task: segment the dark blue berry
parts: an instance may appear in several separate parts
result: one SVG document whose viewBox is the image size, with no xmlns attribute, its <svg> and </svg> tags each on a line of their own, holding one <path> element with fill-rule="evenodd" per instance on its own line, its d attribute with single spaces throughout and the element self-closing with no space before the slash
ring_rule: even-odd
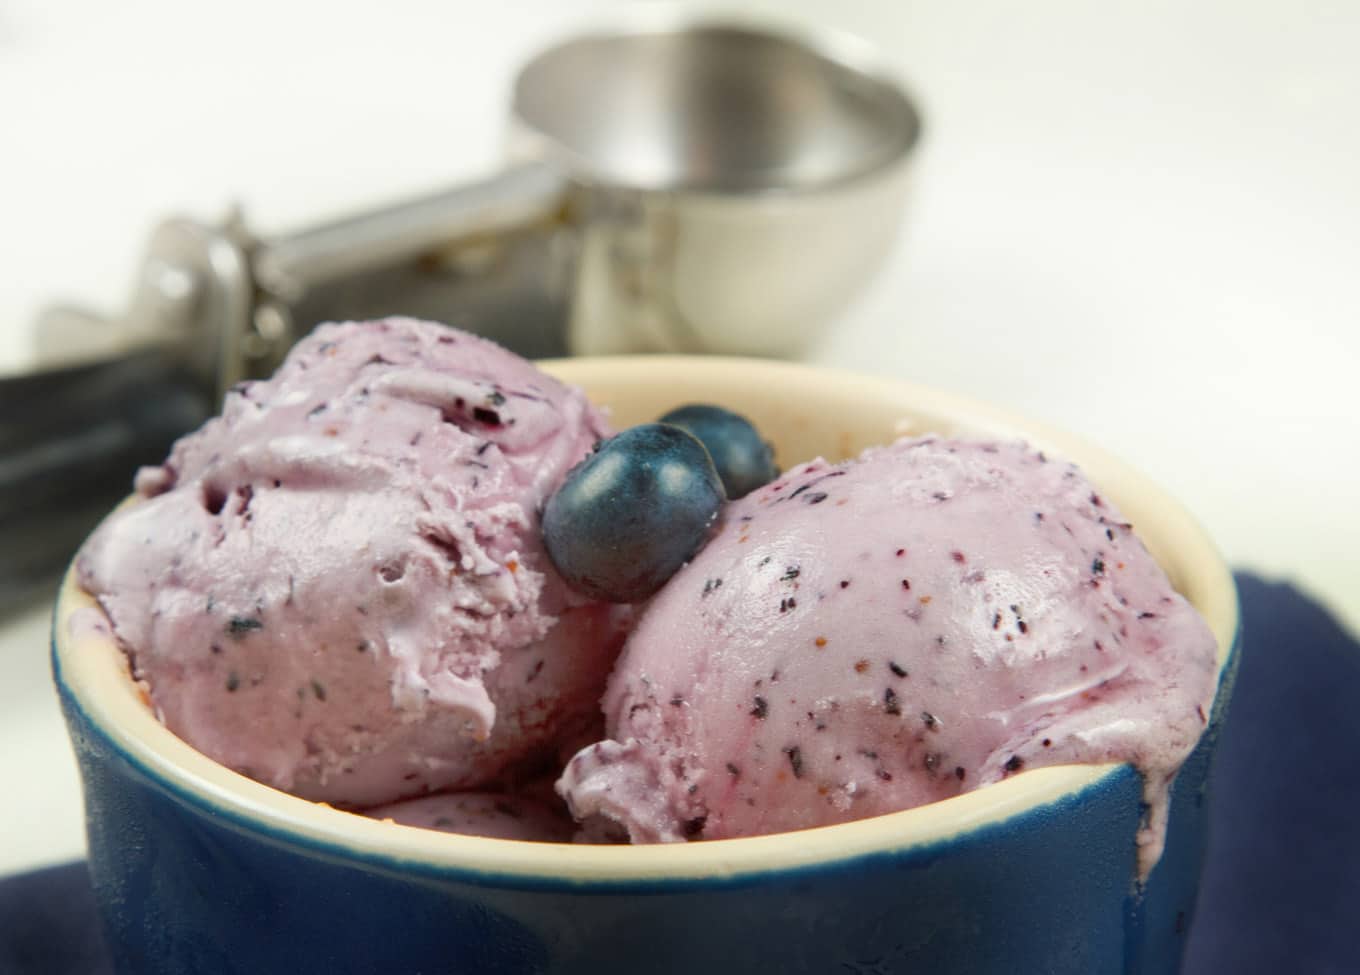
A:
<svg viewBox="0 0 1360 975">
<path fill-rule="evenodd" d="M 680 427 L 695 436 L 707 449 L 722 480 L 728 498 L 734 500 L 775 479 L 780 472 L 774 463 L 772 448 L 745 417 L 717 406 L 694 404 L 680 407 L 667 413 L 659 422 Z"/>
<path fill-rule="evenodd" d="M 652 595 L 701 548 L 723 500 L 722 484 L 706 449 L 695 437 L 675 426 L 649 424 L 633 427 L 602 443 L 567 475 L 561 487 L 550 497 L 543 512 L 542 535 L 549 557 L 569 586 L 591 597 L 617 602 L 636 602 Z"/>
</svg>

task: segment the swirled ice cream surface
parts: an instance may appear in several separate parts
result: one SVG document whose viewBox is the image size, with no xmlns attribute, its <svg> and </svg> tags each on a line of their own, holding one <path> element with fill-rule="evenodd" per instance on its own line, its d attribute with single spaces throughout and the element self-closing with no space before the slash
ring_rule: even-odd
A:
<svg viewBox="0 0 1360 975">
<path fill-rule="evenodd" d="M 1163 835 L 1169 783 L 1203 732 L 1216 687 L 1216 640 L 1199 614 L 1175 590 L 1119 512 L 1075 467 L 1025 445 L 921 437 L 871 449 L 846 464 L 812 460 L 725 509 L 718 535 L 644 608 L 603 697 L 607 736 L 574 756 L 557 786 L 575 813 L 600 833 L 623 832 L 634 842 L 740 837 L 831 824 L 909 808 L 993 783 L 1030 767 L 1072 763 L 1131 762 L 1144 773 L 1151 815 L 1140 835 L 1144 863 L 1156 860 Z"/>
<path fill-rule="evenodd" d="M 400 319 L 323 325 L 296 346 L 274 378 L 238 385 L 227 395 L 222 415 L 177 443 L 165 464 L 139 473 L 136 502 L 111 514 L 78 556 L 79 582 L 97 598 L 165 725 L 196 748 L 233 769 L 305 798 L 369 807 L 438 790 L 497 786 L 517 769 L 550 761 L 556 743 L 596 721 L 598 697 L 622 638 L 627 611 L 575 595 L 557 577 L 538 540 L 538 509 L 569 468 L 611 431 L 584 396 L 491 342 L 434 323 Z"/>
</svg>

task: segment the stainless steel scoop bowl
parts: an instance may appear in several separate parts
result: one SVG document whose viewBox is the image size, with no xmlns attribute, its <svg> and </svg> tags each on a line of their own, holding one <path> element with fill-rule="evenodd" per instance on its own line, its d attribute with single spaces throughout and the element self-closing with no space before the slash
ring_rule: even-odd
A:
<svg viewBox="0 0 1360 975">
<path fill-rule="evenodd" d="M 900 160 L 914 143 L 920 127 L 914 110 L 897 86 L 876 74 L 862 45 L 846 38 L 799 38 L 731 25 L 702 23 L 681 29 L 661 28 L 582 36 L 541 53 L 523 68 L 515 85 L 513 107 L 520 124 L 540 134 L 554 156 L 569 169 L 596 182 L 634 188 L 732 194 L 824 189 L 880 171 Z"/>
<path fill-rule="evenodd" d="M 921 128 L 916 112 L 901 90 L 871 67 L 867 52 L 851 41 L 821 42 L 730 26 L 711 25 L 582 37 L 545 52 L 525 67 L 514 89 L 515 153 L 560 167 L 579 188 L 572 205 L 581 236 L 568 336 L 573 352 L 674 351 L 790 355 L 800 352 L 880 265 L 901 217 L 907 159 Z"/>
<path fill-rule="evenodd" d="M 411 313 L 477 330 L 528 356 L 657 351 L 795 356 L 827 325 L 881 264 L 901 218 L 909 158 L 921 130 L 917 110 L 861 43 L 844 37 L 793 33 L 729 20 L 699 20 L 650 9 L 629 14 L 623 26 L 575 37 L 539 53 L 514 80 L 504 170 L 488 179 L 266 239 L 251 232 L 238 214 L 218 225 L 185 218 L 168 219 L 153 232 L 127 313 L 115 319 L 72 308 L 50 308 L 37 324 L 40 373 L 0 381 L 0 529 L 10 541 L 0 559 L 0 602 L 62 564 L 86 526 L 71 511 L 95 511 L 123 494 L 135 465 L 160 460 L 172 439 L 206 416 L 229 384 L 272 371 L 298 336 L 320 321 Z"/>
</svg>

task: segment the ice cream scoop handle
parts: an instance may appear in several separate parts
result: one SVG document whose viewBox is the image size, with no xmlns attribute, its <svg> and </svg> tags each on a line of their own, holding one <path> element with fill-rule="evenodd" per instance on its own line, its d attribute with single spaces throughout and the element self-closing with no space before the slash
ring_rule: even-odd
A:
<svg viewBox="0 0 1360 975">
<path fill-rule="evenodd" d="M 88 366 L 50 371 L 0 381 L 0 611 L 51 582 L 104 512 L 130 491 L 137 467 L 162 461 L 176 438 L 203 423 L 212 411 L 210 399 L 174 360 L 153 352 Z"/>
<path fill-rule="evenodd" d="M 269 292 L 286 299 L 372 269 L 387 266 L 469 242 L 493 239 L 537 225 L 559 221 L 566 205 L 569 181 L 557 167 L 545 162 L 522 162 L 489 177 L 432 195 L 393 204 L 326 223 L 268 241 L 254 257 L 254 270 L 258 283 Z"/>
</svg>

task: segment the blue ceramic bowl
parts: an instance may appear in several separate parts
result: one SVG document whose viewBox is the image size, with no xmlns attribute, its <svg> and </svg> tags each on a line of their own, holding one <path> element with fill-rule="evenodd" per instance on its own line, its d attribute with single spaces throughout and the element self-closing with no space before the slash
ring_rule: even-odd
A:
<svg viewBox="0 0 1360 975">
<path fill-rule="evenodd" d="M 551 370 L 583 385 L 624 424 L 651 418 L 682 401 L 711 400 L 746 412 L 771 436 L 785 465 L 818 453 L 837 460 L 907 430 L 1017 436 L 1076 460 L 1124 511 L 1177 586 L 1206 616 L 1220 644 L 1221 681 L 1209 730 L 1175 782 L 1166 851 L 1144 884 L 1138 881 L 1134 838 L 1140 815 L 1141 781 L 1130 766 L 1043 768 L 928 807 L 843 825 L 757 838 L 647 847 L 605 847 L 526 843 L 443 834 L 374 821 L 283 794 L 217 765 L 163 729 L 130 679 L 124 657 L 88 612 L 93 603 L 68 580 L 56 611 L 53 667 L 84 783 L 91 869 L 110 949 L 123 973 L 533 973 L 674 972 L 887 973 L 1175 973 L 1194 906 L 1205 836 L 1211 755 L 1227 702 L 1236 656 L 1238 611 L 1231 576 L 1209 541 L 1182 509 L 1144 479 L 1097 449 L 973 403 L 921 388 L 791 364 L 708 359 L 650 358 L 560 361 Z"/>
</svg>

